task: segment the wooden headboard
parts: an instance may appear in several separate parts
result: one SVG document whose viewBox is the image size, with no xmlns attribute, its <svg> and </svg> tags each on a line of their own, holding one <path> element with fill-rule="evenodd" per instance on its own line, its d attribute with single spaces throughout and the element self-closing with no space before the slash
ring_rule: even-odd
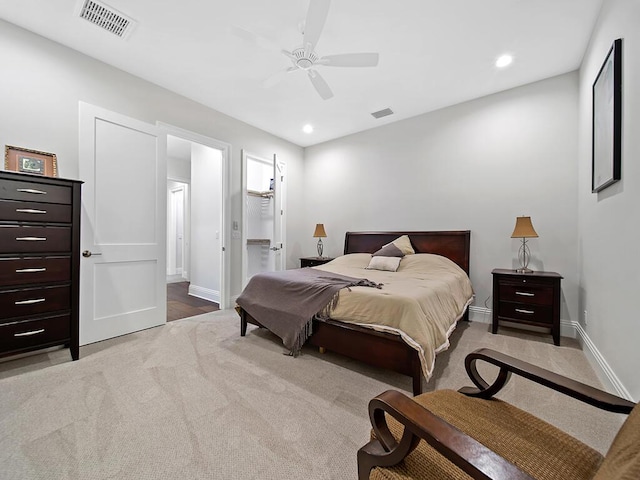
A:
<svg viewBox="0 0 640 480">
<path fill-rule="evenodd" d="M 344 254 L 353 253 L 373 253 L 378 250 L 384 245 L 403 235 L 408 235 L 416 253 L 431 253 L 441 255 L 450 259 L 462 268 L 469 275 L 470 233 L 469 229 L 462 231 L 424 231 L 402 232 L 346 232 Z"/>
</svg>

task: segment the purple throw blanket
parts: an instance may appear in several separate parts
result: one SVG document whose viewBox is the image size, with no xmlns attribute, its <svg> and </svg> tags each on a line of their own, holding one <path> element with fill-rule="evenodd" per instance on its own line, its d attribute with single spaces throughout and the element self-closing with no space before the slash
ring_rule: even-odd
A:
<svg viewBox="0 0 640 480">
<path fill-rule="evenodd" d="M 381 288 L 382 284 L 377 284 L 366 279 L 355 278 L 311 268 L 303 268 L 283 271 L 261 273 L 253 276 L 237 300 L 237 304 L 269 330 L 281 338 L 285 347 L 296 355 L 311 333 L 312 318 L 317 314 L 326 316 L 337 301 L 339 290 L 347 287 L 362 286 Z"/>
</svg>

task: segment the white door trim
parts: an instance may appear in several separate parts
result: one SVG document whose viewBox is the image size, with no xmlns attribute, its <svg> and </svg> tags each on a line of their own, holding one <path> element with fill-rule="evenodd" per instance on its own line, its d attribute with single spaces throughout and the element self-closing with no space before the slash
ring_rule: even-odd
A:
<svg viewBox="0 0 640 480">
<path fill-rule="evenodd" d="M 231 157 L 232 149 L 231 144 L 168 124 L 159 121 L 155 123 L 159 127 L 161 136 L 165 139 L 165 151 L 162 153 L 165 166 L 167 162 L 166 155 L 166 136 L 171 135 L 221 151 L 222 155 L 222 190 L 221 235 L 222 242 L 221 263 L 222 267 L 220 289 L 220 309 L 225 309 L 230 308 L 230 300 L 229 296 L 230 288 L 230 230 L 227 226 L 227 222 L 231 217 L 230 208 L 231 210 L 230 192 L 231 178 Z"/>
</svg>

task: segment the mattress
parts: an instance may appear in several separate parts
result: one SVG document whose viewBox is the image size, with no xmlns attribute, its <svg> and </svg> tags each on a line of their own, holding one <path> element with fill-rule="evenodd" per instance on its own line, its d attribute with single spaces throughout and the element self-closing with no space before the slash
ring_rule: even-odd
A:
<svg viewBox="0 0 640 480">
<path fill-rule="evenodd" d="M 342 256 L 315 268 L 357 278 L 364 278 L 384 285 L 381 289 L 358 287 L 346 288 L 340 291 L 337 303 L 329 315 L 332 319 L 399 335 L 409 345 L 418 351 L 424 375 L 428 381 L 432 374 L 437 353 L 448 348 L 451 333 L 473 299 L 473 290 L 469 277 L 458 265 L 443 256 L 431 254 L 414 254 L 403 257 L 396 272 L 367 269 L 372 255 L 365 253 L 357 253 Z"/>
</svg>

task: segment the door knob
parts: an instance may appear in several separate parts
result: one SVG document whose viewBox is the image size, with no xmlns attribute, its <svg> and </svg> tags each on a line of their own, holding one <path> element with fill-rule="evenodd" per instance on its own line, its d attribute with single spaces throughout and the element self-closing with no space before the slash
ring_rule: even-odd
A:
<svg viewBox="0 0 640 480">
<path fill-rule="evenodd" d="M 100 253 L 94 253 L 88 250 L 86 250 L 82 252 L 82 256 L 86 258 L 93 256 L 103 255 Z"/>
</svg>

